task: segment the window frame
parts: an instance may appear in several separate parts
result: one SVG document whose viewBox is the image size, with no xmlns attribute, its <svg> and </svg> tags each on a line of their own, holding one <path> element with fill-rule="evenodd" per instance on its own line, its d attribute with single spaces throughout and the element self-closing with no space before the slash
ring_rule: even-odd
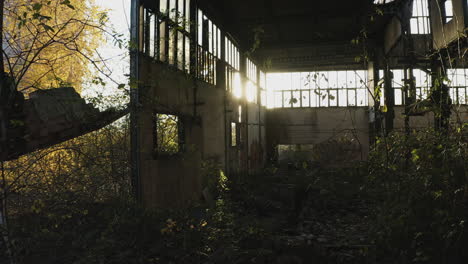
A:
<svg viewBox="0 0 468 264">
<path fill-rule="evenodd" d="M 153 111 L 152 116 L 152 122 L 153 130 L 152 137 L 153 143 L 152 150 L 154 159 L 165 158 L 171 158 L 180 157 L 185 151 L 185 130 L 183 116 L 173 113 L 161 112 L 157 111 Z M 177 128 L 176 126 L 177 132 L 177 151 L 172 153 L 160 150 L 160 147 L 158 143 L 159 139 L 158 137 L 159 133 L 158 128 L 158 123 L 159 115 L 173 116 L 177 118 Z"/>
</svg>

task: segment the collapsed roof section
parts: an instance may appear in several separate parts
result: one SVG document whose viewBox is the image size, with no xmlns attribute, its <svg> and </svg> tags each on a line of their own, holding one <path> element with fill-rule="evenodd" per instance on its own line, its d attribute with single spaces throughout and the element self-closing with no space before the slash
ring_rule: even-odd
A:
<svg viewBox="0 0 468 264">
<path fill-rule="evenodd" d="M 2 131 L 0 149 L 0 160 L 2 161 L 14 159 L 22 155 L 69 140 L 99 129 L 115 121 L 128 113 L 128 109 L 118 110 L 111 109 L 101 112 L 91 104 L 87 104 L 83 98 L 71 87 L 64 87 L 48 90 L 41 90 L 31 93 L 28 100 L 24 100 L 21 95 L 15 101 L 15 107 L 10 108 L 0 121 L 3 125 L 5 131 Z"/>
</svg>

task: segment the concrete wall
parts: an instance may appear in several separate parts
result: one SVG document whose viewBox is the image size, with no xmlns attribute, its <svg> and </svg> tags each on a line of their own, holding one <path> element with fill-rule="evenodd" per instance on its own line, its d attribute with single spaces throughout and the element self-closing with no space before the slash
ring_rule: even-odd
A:
<svg viewBox="0 0 468 264">
<path fill-rule="evenodd" d="M 432 112 L 417 116 L 411 116 L 409 120 L 411 129 L 416 129 L 433 128 L 435 119 L 434 114 Z M 464 123 L 468 122 L 468 106 L 464 105 L 459 105 L 457 106 L 453 106 L 453 110 L 451 116 L 451 124 L 461 123 L 465 122 Z M 395 110 L 394 129 L 398 131 L 403 131 L 405 127 L 404 122 L 404 106 L 395 106 Z"/>
<path fill-rule="evenodd" d="M 234 98 L 226 92 L 222 81 L 215 86 L 193 79 L 188 75 L 142 55 L 140 64 L 141 74 L 140 78 L 141 104 L 142 108 L 139 115 L 140 141 L 141 190 L 143 203 L 148 207 L 181 207 L 186 206 L 201 199 L 205 181 L 201 171 L 202 163 L 207 160 L 213 161 L 232 175 L 257 171 L 264 166 L 264 157 L 265 135 L 262 140 L 260 126 L 265 124 L 264 120 L 265 116 L 263 107 Z M 152 116 L 155 112 L 165 114 L 178 115 L 183 122 L 185 150 L 177 155 L 169 156 L 155 155 L 154 146 L 154 128 Z M 238 132 L 242 141 L 235 147 L 231 147 L 231 122 L 239 122 L 239 106 L 242 106 L 242 114 Z M 219 74 L 224 75 L 221 70 Z"/>
<path fill-rule="evenodd" d="M 367 107 L 352 107 L 348 108 L 312 108 L 290 109 L 275 109 L 267 111 L 267 142 L 271 152 L 276 152 L 272 149 L 279 145 L 295 145 L 293 144 L 323 146 L 321 152 L 327 152 L 331 150 L 331 144 L 340 144 L 337 142 L 346 142 L 351 144 L 353 149 L 350 159 L 355 160 L 366 159 L 369 149 L 369 120 Z M 324 156 L 330 153 L 320 153 Z M 335 153 L 336 156 L 341 153 Z"/>
<path fill-rule="evenodd" d="M 454 17 L 450 22 L 444 23 L 441 11 L 444 6 L 439 6 L 440 1 L 436 0 L 430 0 L 430 6 L 431 24 L 433 36 L 433 45 L 436 50 L 447 47 L 450 43 L 462 36 L 462 34 L 468 26 L 466 15 L 466 0 L 452 0 L 453 3 Z"/>
<path fill-rule="evenodd" d="M 139 117 L 140 163 L 140 185 L 143 204 L 148 207 L 181 207 L 187 205 L 191 202 L 199 199 L 202 187 L 202 180 L 200 172 L 204 146 L 204 138 L 203 121 L 197 118 L 195 104 L 196 97 L 195 86 L 203 86 L 203 83 L 196 83 L 184 74 L 152 61 L 142 56 L 141 69 L 140 99 L 142 107 Z M 185 132 L 185 140 L 186 150 L 177 155 L 168 157 L 164 156 L 156 156 L 153 148 L 154 144 L 154 128 L 152 116 L 153 112 L 178 115 L 182 120 Z M 209 89 L 207 86 L 201 89 Z"/>
</svg>

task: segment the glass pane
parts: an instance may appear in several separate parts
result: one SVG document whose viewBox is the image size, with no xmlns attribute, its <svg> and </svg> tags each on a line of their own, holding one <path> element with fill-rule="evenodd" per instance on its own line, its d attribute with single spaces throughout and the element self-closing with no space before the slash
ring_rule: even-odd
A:
<svg viewBox="0 0 468 264">
<path fill-rule="evenodd" d="M 176 19 L 177 10 L 176 7 L 176 0 L 169 0 L 169 16 L 171 20 L 175 21 Z"/>
<path fill-rule="evenodd" d="M 328 101 L 329 97 L 328 95 L 328 91 L 326 90 L 321 90 L 320 93 L 320 97 L 319 101 L 320 103 L 320 107 L 327 107 L 329 106 Z"/>
<path fill-rule="evenodd" d="M 180 70 L 184 70 L 184 43 L 185 39 L 183 34 L 180 32 L 178 32 L 177 49 L 177 65 Z"/>
<path fill-rule="evenodd" d="M 353 88 L 357 87 L 356 82 L 356 77 L 354 71 L 348 71 L 346 72 L 347 76 L 347 87 L 349 88 Z"/>
<path fill-rule="evenodd" d="M 160 60 L 164 62 L 165 62 L 167 57 L 166 52 L 167 54 L 166 37 L 166 30 L 167 30 L 166 26 L 167 22 L 166 23 L 165 21 L 160 23 L 160 48 L 159 46 L 160 52 Z"/>
<path fill-rule="evenodd" d="M 310 89 L 316 89 L 318 86 L 319 74 L 316 72 L 310 72 L 308 75 L 307 79 L 309 83 L 310 87 Z"/>
<path fill-rule="evenodd" d="M 170 30 L 169 35 L 169 64 L 173 65 L 174 63 L 175 65 L 175 61 L 176 43 L 176 36 L 177 32 L 173 30 Z"/>
<path fill-rule="evenodd" d="M 198 10 L 198 15 L 197 19 L 198 27 L 198 45 L 202 46 L 203 44 L 203 14 L 201 10 Z"/>
<path fill-rule="evenodd" d="M 302 107 L 310 107 L 310 91 L 308 90 L 305 90 L 301 91 Z"/>
<path fill-rule="evenodd" d="M 338 86 L 338 73 L 335 71 L 330 71 L 328 74 L 328 88 L 337 88 Z"/>
<path fill-rule="evenodd" d="M 403 93 L 401 89 L 395 89 L 395 105 L 402 105 L 403 103 Z"/>
<path fill-rule="evenodd" d="M 365 71 L 355 71 L 356 77 L 356 82 L 357 86 L 355 87 L 365 88 L 367 84 L 367 75 Z"/>
<path fill-rule="evenodd" d="M 368 90 L 362 89 L 358 89 L 357 92 L 357 105 L 360 106 L 366 106 L 367 104 L 367 100 L 366 91 Z"/>
<path fill-rule="evenodd" d="M 317 81 L 318 86 L 320 89 L 324 89 L 329 88 L 328 79 L 328 72 L 320 72 L 318 78 L 318 83 Z"/>
<path fill-rule="evenodd" d="M 231 146 L 233 147 L 237 146 L 237 128 L 236 123 L 232 122 L 231 125 Z"/>
<path fill-rule="evenodd" d="M 338 79 L 337 84 L 338 88 L 345 88 L 349 87 L 347 85 L 347 76 L 346 71 L 339 71 L 338 74 Z"/>
<path fill-rule="evenodd" d="M 186 0 L 186 4 L 185 8 L 186 6 L 185 15 L 185 24 L 184 26 L 187 31 L 190 32 L 191 29 L 190 28 L 191 25 L 190 20 L 191 19 L 190 12 L 190 0 Z"/>
<path fill-rule="evenodd" d="M 283 104 L 285 108 L 292 107 L 292 98 L 291 91 L 284 91 L 283 94 Z"/>
<path fill-rule="evenodd" d="M 177 15 L 179 19 L 179 22 L 184 23 L 185 13 L 184 0 L 178 0 L 178 11 Z"/>
<path fill-rule="evenodd" d="M 445 3 L 445 11 L 446 17 L 453 17 L 454 14 L 453 9 L 452 0 L 446 0 Z"/>
<path fill-rule="evenodd" d="M 191 59 L 190 52 L 190 41 L 189 37 L 185 37 L 185 70 L 188 72 L 190 72 L 190 57 Z"/>
<path fill-rule="evenodd" d="M 167 8 L 168 0 L 160 0 L 160 11 L 161 13 L 165 13 L 167 12 Z"/>
<path fill-rule="evenodd" d="M 356 91 L 354 90 L 350 90 L 346 91 L 348 92 L 348 106 L 356 106 Z"/>
<path fill-rule="evenodd" d="M 293 107 L 300 107 L 301 105 L 301 98 L 300 91 L 293 91 L 293 96 L 291 100 L 292 102 Z"/>
<path fill-rule="evenodd" d="M 341 107 L 346 107 L 347 105 L 347 90 L 343 89 L 339 89 L 341 90 L 338 90 L 338 105 Z"/>
<path fill-rule="evenodd" d="M 459 93 L 459 95 L 458 93 L 460 99 L 459 100 L 461 104 L 468 104 L 468 88 L 460 88 Z"/>
<path fill-rule="evenodd" d="M 274 106 L 275 108 L 279 108 L 283 107 L 282 100 L 282 92 L 274 92 Z"/>
<path fill-rule="evenodd" d="M 156 55 L 155 52 L 155 46 L 156 34 L 155 25 L 156 27 L 155 20 L 155 14 L 151 13 L 149 13 L 149 25 L 148 23 L 149 29 L 149 56 L 153 57 Z"/>
<path fill-rule="evenodd" d="M 393 86 L 396 87 L 403 87 L 403 79 L 404 77 L 403 70 L 393 70 L 393 82 L 394 82 Z"/>
<path fill-rule="evenodd" d="M 266 107 L 267 105 L 267 101 L 266 92 L 267 91 L 263 90 L 261 92 L 261 105 Z"/>
<path fill-rule="evenodd" d="M 330 90 L 329 93 L 329 106 L 332 107 L 338 106 L 338 100 L 337 95 L 338 97 L 338 91 L 336 90 Z"/>
<path fill-rule="evenodd" d="M 319 107 L 319 105 L 320 95 L 318 90 L 311 90 L 310 97 L 311 95 L 311 107 Z"/>
<path fill-rule="evenodd" d="M 417 18 L 411 18 L 410 20 L 410 24 L 411 34 L 418 34 L 418 27 Z"/>
</svg>

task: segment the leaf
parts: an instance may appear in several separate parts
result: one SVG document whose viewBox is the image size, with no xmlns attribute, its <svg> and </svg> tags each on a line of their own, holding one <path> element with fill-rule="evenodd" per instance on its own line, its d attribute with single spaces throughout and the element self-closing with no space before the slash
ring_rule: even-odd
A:
<svg viewBox="0 0 468 264">
<path fill-rule="evenodd" d="M 38 11 L 42 8 L 42 4 L 38 3 L 34 3 L 32 8 L 33 8 L 34 11 Z"/>
<path fill-rule="evenodd" d="M 388 112 L 388 108 L 387 105 L 383 105 L 382 107 L 381 105 L 381 111 L 384 113 Z"/>
<path fill-rule="evenodd" d="M 76 8 L 72 5 L 71 6 L 70 0 L 65 0 L 63 1 L 59 4 L 65 5 L 71 9 L 75 10 L 74 9 Z"/>
</svg>

